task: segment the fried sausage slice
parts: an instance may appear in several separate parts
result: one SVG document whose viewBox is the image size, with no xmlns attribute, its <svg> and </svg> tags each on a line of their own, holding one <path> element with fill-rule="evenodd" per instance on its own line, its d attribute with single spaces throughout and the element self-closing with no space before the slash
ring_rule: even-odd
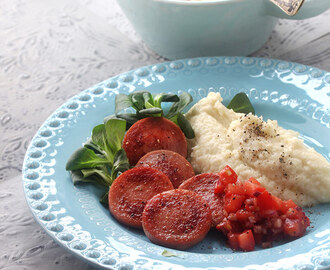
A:
<svg viewBox="0 0 330 270">
<path fill-rule="evenodd" d="M 223 195 L 215 194 L 214 193 L 215 186 L 218 181 L 220 177 L 218 173 L 204 173 L 195 176 L 183 182 L 179 187 L 179 189 L 185 189 L 190 190 L 195 192 L 204 198 L 208 203 L 210 207 L 212 214 L 212 227 L 214 227 L 222 221 L 224 217 L 223 209 L 224 203 Z"/>
<path fill-rule="evenodd" d="M 177 249 L 184 250 L 189 248 L 201 241 L 207 234 L 211 226 L 211 213 L 208 204 L 203 198 L 192 191 L 175 189 L 158 194 L 148 201 L 143 212 L 142 221 L 143 229 L 146 235 L 153 243 Z"/>
<path fill-rule="evenodd" d="M 140 158 L 149 152 L 156 150 L 164 149 L 171 150 L 185 157 L 187 156 L 187 143 L 184 135 L 180 128 L 175 124 L 171 121 L 165 118 L 161 117 L 149 117 L 140 120 L 133 124 L 129 129 L 125 135 L 123 141 L 123 147 L 132 166 L 136 164 Z"/>
<path fill-rule="evenodd" d="M 142 213 L 147 201 L 155 195 L 162 192 L 173 189 L 173 185 L 167 176 L 163 173 L 153 168 L 143 167 L 133 168 L 122 173 L 112 184 L 109 191 L 109 209 L 113 216 L 120 222 L 129 226 L 140 228 L 142 227 Z"/>
<path fill-rule="evenodd" d="M 185 180 L 194 176 L 195 174 L 193 168 L 189 162 L 181 155 L 175 152 L 168 150 L 157 150 L 148 153 L 145 155 L 137 162 L 136 167 L 140 167 L 142 166 L 147 167 L 151 167 L 161 171 L 167 175 L 173 184 L 174 188 L 178 188 L 180 184 L 182 184 Z"/>
</svg>

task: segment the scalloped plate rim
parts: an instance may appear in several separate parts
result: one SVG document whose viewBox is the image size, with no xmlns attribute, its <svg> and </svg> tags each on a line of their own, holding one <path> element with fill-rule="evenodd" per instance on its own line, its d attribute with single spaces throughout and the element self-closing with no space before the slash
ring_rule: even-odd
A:
<svg viewBox="0 0 330 270">
<path fill-rule="evenodd" d="M 195 58 L 179 59 L 174 61 L 170 61 L 158 63 L 134 69 L 124 73 L 115 76 L 98 83 L 91 87 L 72 97 L 54 111 L 41 126 L 31 141 L 28 147 L 24 160 L 22 172 L 23 177 L 23 185 L 25 197 L 31 212 L 32 212 L 34 218 L 37 222 L 59 245 L 67 250 L 76 256 L 77 258 L 82 259 L 96 267 L 106 267 L 101 263 L 95 260 L 82 255 L 79 251 L 75 250 L 64 244 L 61 240 L 56 237 L 54 233 L 49 230 L 45 224 L 37 215 L 37 211 L 32 208 L 31 198 L 28 197 L 28 193 L 32 190 L 28 190 L 25 185 L 24 173 L 26 170 L 27 163 L 29 159 L 28 155 L 32 148 L 33 148 L 33 144 L 37 139 L 40 132 L 46 125 L 49 121 L 53 119 L 55 115 L 61 112 L 64 107 L 67 107 L 70 102 L 75 101 L 77 97 L 81 96 L 85 93 L 91 89 L 96 89 L 106 82 L 111 80 L 112 81 L 120 80 L 121 77 L 128 74 L 135 74 L 138 70 L 145 69 L 150 70 L 150 73 L 153 73 L 152 68 L 158 65 L 165 65 L 169 67 L 171 63 L 175 63 L 182 62 L 186 64 L 189 62 L 187 61 L 201 60 L 205 66 L 204 60 L 205 61 L 208 59 L 218 59 L 216 60 L 235 59 L 240 61 L 238 61 L 240 64 L 242 59 L 251 59 L 255 62 L 251 65 L 253 66 L 260 61 L 270 61 L 277 64 L 282 63 L 288 64 L 290 70 L 292 73 L 293 68 L 298 66 L 300 67 L 304 67 L 308 70 L 314 70 L 322 73 L 324 77 L 330 75 L 327 71 L 301 64 L 287 61 L 267 58 L 247 57 L 225 56 L 223 57 L 201 57 Z M 253 265 L 246 265 L 241 267 L 245 268 Z M 272 69 L 276 70 L 276 66 Z M 236 62 L 232 65 L 235 65 L 237 62 Z M 173 69 L 172 72 L 176 72 Z M 213 269 L 215 267 L 209 267 Z M 111 264 L 109 267 L 112 268 Z M 188 267 L 190 269 L 194 269 L 189 267 Z"/>
</svg>

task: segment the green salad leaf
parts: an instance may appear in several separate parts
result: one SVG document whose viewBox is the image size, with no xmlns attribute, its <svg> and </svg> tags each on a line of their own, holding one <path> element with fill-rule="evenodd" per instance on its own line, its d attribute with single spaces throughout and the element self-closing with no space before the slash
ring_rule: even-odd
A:
<svg viewBox="0 0 330 270">
<path fill-rule="evenodd" d="M 179 126 L 185 135 L 188 139 L 193 139 L 195 136 L 194 130 L 193 129 L 190 124 L 190 123 L 185 117 L 182 113 L 178 113 L 177 116 L 177 122 Z"/>
<path fill-rule="evenodd" d="M 161 94 L 156 94 L 154 98 L 154 105 L 157 107 L 161 107 L 161 102 L 177 102 L 179 101 L 179 97 L 178 96 L 174 94 L 169 94 L 163 93 Z"/>
<path fill-rule="evenodd" d="M 132 101 L 129 95 L 121 94 L 117 94 L 115 97 L 115 114 L 117 115 L 119 112 L 132 106 Z"/>
<path fill-rule="evenodd" d="M 163 110 L 161 108 L 155 107 L 150 107 L 146 109 L 143 109 L 137 112 L 137 115 L 141 117 L 139 118 L 142 118 L 154 116 L 162 116 Z"/>
<path fill-rule="evenodd" d="M 105 118 L 105 121 L 116 118 L 127 120 L 127 129 L 129 127 L 139 120 L 148 117 L 165 117 L 178 125 L 181 129 L 187 138 L 191 139 L 195 136 L 192 128 L 189 122 L 185 117 L 182 112 L 192 101 L 192 96 L 188 93 L 184 92 L 179 95 L 163 93 L 153 95 L 146 91 L 137 91 L 127 95 L 121 94 L 116 95 L 115 102 L 115 115 L 111 115 Z M 162 102 L 172 103 L 169 111 L 165 114 L 162 106 Z M 122 113 L 122 111 L 129 108 L 132 108 L 137 112 L 133 113 Z"/>
<path fill-rule="evenodd" d="M 71 171 L 71 178 L 74 184 L 82 182 L 96 183 L 108 189 L 119 174 L 129 169 L 130 167 L 125 151 L 122 148 L 122 141 L 124 137 L 126 129 L 126 121 L 122 119 L 110 118 L 105 123 L 94 127 L 92 133 L 91 138 L 85 143 L 83 147 L 78 148 L 69 158 L 66 165 L 66 170 Z"/>
<path fill-rule="evenodd" d="M 108 191 L 102 195 L 99 200 L 100 202 L 101 203 L 105 205 L 108 205 L 108 201 L 109 191 Z"/>
<path fill-rule="evenodd" d="M 130 169 L 129 161 L 126 155 L 126 153 L 124 149 L 119 149 L 116 153 L 114 160 L 113 166 L 111 172 L 111 178 L 114 179 L 118 176 L 117 175 L 129 169 Z"/>
<path fill-rule="evenodd" d="M 179 100 L 177 102 L 173 103 L 166 117 L 170 119 L 171 118 L 178 114 L 180 112 L 188 105 L 193 101 L 192 96 L 188 93 L 184 92 L 179 96 Z"/>
<path fill-rule="evenodd" d="M 114 162 L 114 158 L 117 153 L 121 148 L 122 150 L 122 142 L 125 134 L 126 128 L 126 121 L 121 120 L 117 119 L 113 119 L 111 120 L 106 122 L 105 125 L 105 136 L 104 136 L 107 143 L 108 148 L 108 152 L 111 156 L 111 160 L 109 160 L 113 163 Z"/>
<path fill-rule="evenodd" d="M 249 113 L 255 114 L 255 110 L 248 97 L 244 92 L 239 92 L 241 93 L 236 94 L 230 102 L 227 107 L 228 109 L 232 109 L 235 112 L 248 114 Z"/>
<path fill-rule="evenodd" d="M 123 113 L 125 114 L 120 114 L 114 115 L 116 114 L 110 115 L 104 118 L 104 123 L 111 119 L 121 119 L 126 121 L 126 130 L 130 128 L 131 124 L 132 125 L 139 120 L 140 120 L 136 113 Z"/>
<path fill-rule="evenodd" d="M 97 166 L 100 165 L 108 163 L 108 160 L 104 157 L 101 156 L 97 154 L 92 150 L 88 148 L 84 147 L 81 147 L 74 152 L 69 159 L 66 165 L 66 170 L 76 170 L 86 168 L 92 168 Z"/>
</svg>

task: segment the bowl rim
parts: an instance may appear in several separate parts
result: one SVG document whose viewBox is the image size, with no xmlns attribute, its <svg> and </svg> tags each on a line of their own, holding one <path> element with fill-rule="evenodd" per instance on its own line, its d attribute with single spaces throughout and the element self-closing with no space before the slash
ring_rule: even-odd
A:
<svg viewBox="0 0 330 270">
<path fill-rule="evenodd" d="M 228 4 L 235 3 L 246 2 L 250 0 L 152 0 L 155 2 L 159 2 L 164 3 L 181 5 L 194 6 L 217 5 L 222 4 Z"/>
</svg>

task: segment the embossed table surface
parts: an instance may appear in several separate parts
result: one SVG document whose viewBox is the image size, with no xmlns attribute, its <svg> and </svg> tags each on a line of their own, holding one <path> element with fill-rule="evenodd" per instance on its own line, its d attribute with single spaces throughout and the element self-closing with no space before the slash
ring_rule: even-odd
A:
<svg viewBox="0 0 330 270">
<path fill-rule="evenodd" d="M 69 98 L 92 85 L 107 78 L 138 67 L 164 61 L 166 60 L 149 50 L 140 39 L 122 13 L 115 0 L 60 0 L 56 1 L 38 0 L 23 1 L 19 0 L 0 1 L 0 166 L 0 269 L 93 269 L 88 264 L 75 257 L 55 243 L 34 220 L 24 199 L 21 180 L 21 168 L 28 144 L 39 127 L 52 112 Z M 252 56 L 272 58 L 301 63 L 330 71 L 330 9 L 317 17 L 300 21 L 280 20 L 274 30 L 268 42 Z"/>
</svg>

